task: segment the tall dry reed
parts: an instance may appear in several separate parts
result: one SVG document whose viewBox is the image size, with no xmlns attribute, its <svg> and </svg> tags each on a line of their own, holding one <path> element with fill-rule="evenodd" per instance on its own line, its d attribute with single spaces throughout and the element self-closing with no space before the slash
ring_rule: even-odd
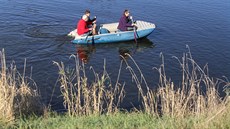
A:
<svg viewBox="0 0 230 129">
<path fill-rule="evenodd" d="M 112 86 L 109 75 L 106 71 L 105 64 L 104 66 L 104 70 L 102 74 L 100 74 L 96 73 L 92 67 L 90 68 L 95 78 L 93 82 L 89 84 L 88 79 L 86 75 L 84 63 L 83 63 L 74 55 L 70 56 L 73 57 L 75 61 L 75 68 L 69 69 L 66 68 L 63 63 L 53 62 L 58 66 L 59 70 L 59 81 L 61 85 L 60 87 L 64 100 L 64 105 L 65 107 L 68 111 L 69 116 L 83 115 L 87 115 L 94 114 L 98 115 L 102 113 L 111 113 L 116 112 L 117 108 L 122 100 L 123 99 L 124 91 L 124 85 L 121 85 L 117 82 L 115 86 Z"/>
<path fill-rule="evenodd" d="M 70 116 L 83 115 L 107 113 L 112 113 L 118 109 L 120 103 L 124 97 L 124 85 L 120 85 L 118 82 L 123 62 L 125 62 L 127 70 L 131 73 L 132 79 L 136 84 L 144 111 L 145 112 L 152 115 L 162 116 L 163 115 L 173 117 L 187 117 L 192 115 L 198 117 L 206 117 L 210 120 L 214 118 L 210 117 L 220 114 L 226 108 L 227 100 L 228 99 L 219 97 L 218 86 L 229 85 L 229 82 L 223 80 L 209 77 L 208 68 L 206 64 L 202 69 L 194 60 L 190 52 L 184 54 L 181 60 L 177 57 L 173 57 L 179 62 L 179 66 L 182 72 L 178 76 L 182 77 L 180 82 L 176 84 L 169 78 L 166 75 L 164 60 L 163 54 L 162 56 L 162 65 L 158 68 L 153 68 L 159 72 L 159 83 L 157 89 L 150 89 L 141 70 L 138 65 L 130 55 L 126 54 L 129 58 L 124 58 L 122 59 L 116 85 L 112 86 L 109 76 L 104 65 L 104 70 L 102 74 L 97 74 L 91 66 L 95 79 L 90 85 L 86 75 L 84 63 L 83 63 L 75 56 L 71 56 L 75 58 L 76 67 L 73 69 L 67 69 L 61 61 L 61 63 L 53 62 L 58 66 L 60 75 L 61 91 L 64 98 L 64 104 Z M 130 65 L 127 60 L 131 59 L 135 67 L 135 71 Z"/>
<path fill-rule="evenodd" d="M 182 81 L 177 85 L 169 78 L 166 75 L 163 54 L 162 57 L 162 65 L 158 68 L 153 68 L 158 71 L 159 75 L 159 85 L 156 91 L 149 88 L 141 71 L 137 64 L 132 57 L 128 55 L 139 71 L 134 71 L 133 69 L 125 59 L 126 65 L 132 76 L 133 80 L 135 80 L 137 86 L 141 97 L 144 110 L 146 113 L 160 116 L 165 115 L 173 117 L 185 117 L 193 115 L 200 117 L 201 116 L 211 116 L 219 111 L 223 111 L 225 108 L 227 100 L 226 98 L 221 98 L 218 93 L 218 86 L 222 86 L 230 83 L 224 81 L 220 79 L 215 79 L 210 77 L 208 73 L 208 69 L 207 65 L 202 69 L 194 60 L 191 55 L 190 51 L 184 54 L 181 61 L 177 57 L 173 57 L 178 60 L 181 70 L 182 74 Z"/>
<path fill-rule="evenodd" d="M 17 70 L 15 65 L 12 63 L 10 67 L 8 68 L 6 64 L 6 59 L 4 49 L 0 52 L 1 69 L 0 74 L 0 121 L 7 122 L 11 121 L 16 117 L 22 115 L 27 115 L 33 113 L 42 113 L 42 105 L 40 102 L 39 96 L 37 90 L 35 90 L 29 87 L 29 85 L 33 85 L 34 87 L 35 83 L 30 79 L 25 77 L 25 73 L 24 71 L 23 75 L 19 74 Z"/>
</svg>

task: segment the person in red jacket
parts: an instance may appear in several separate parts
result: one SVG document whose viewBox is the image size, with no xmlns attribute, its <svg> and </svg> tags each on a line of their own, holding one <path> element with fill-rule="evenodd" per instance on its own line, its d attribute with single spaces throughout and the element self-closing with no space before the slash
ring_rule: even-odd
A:
<svg viewBox="0 0 230 129">
<path fill-rule="evenodd" d="M 96 25 L 95 23 L 92 27 L 88 27 L 88 22 L 87 24 L 88 18 L 88 16 L 87 15 L 83 15 L 82 17 L 83 18 L 79 20 L 77 27 L 77 31 L 78 35 L 82 35 L 87 34 L 87 35 L 91 33 L 91 31 L 94 36 L 96 33 Z"/>
</svg>

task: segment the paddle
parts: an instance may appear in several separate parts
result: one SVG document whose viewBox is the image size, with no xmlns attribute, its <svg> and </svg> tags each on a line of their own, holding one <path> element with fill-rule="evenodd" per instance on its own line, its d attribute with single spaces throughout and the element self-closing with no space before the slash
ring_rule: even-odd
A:
<svg viewBox="0 0 230 129">
<path fill-rule="evenodd" d="M 136 28 L 137 27 L 133 26 L 134 36 L 135 43 L 137 44 L 137 35 Z M 131 15 L 130 18 L 133 24 L 135 24 L 135 21 L 134 23 L 133 19 Z"/>
<path fill-rule="evenodd" d="M 87 40 L 89 35 L 92 34 L 92 31 L 89 31 L 87 34 L 85 41 Z"/>
</svg>

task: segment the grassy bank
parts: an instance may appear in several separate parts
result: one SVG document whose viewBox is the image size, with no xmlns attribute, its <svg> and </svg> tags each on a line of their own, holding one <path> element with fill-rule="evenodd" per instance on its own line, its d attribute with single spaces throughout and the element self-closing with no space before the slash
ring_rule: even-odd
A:
<svg viewBox="0 0 230 129">
<path fill-rule="evenodd" d="M 174 117 L 168 116 L 158 117 L 154 116 L 141 112 L 132 112 L 130 113 L 118 112 L 114 114 L 104 115 L 94 115 L 84 116 L 72 117 L 67 114 L 63 115 L 58 114 L 39 117 L 32 117 L 28 119 L 17 119 L 14 125 L 9 126 L 11 127 L 24 129 L 27 128 L 39 129 L 43 128 L 58 129 L 63 129 L 70 128 L 68 129 L 85 128 L 85 129 L 94 128 L 114 129 L 121 128 L 123 129 L 128 128 L 136 128 L 140 129 L 153 128 L 161 129 L 168 128 L 184 128 L 189 129 L 187 128 L 196 129 L 194 128 L 201 129 L 214 129 L 219 128 L 225 129 L 230 128 L 230 110 L 229 106 L 226 110 L 218 114 L 213 114 L 213 119 L 210 117 L 196 117 L 192 116 L 183 118 L 179 117 Z"/>
<path fill-rule="evenodd" d="M 104 64 L 104 70 L 100 73 L 96 73 L 92 67 L 91 68 L 95 77 L 93 82 L 87 78 L 84 65 L 76 56 L 72 56 L 77 66 L 73 68 L 66 68 L 62 62 L 53 62 L 59 69 L 59 76 L 60 88 L 64 101 L 63 103 L 68 112 L 62 114 L 58 114 L 43 107 L 39 100 L 39 95 L 36 89 L 32 89 L 35 84 L 30 78 L 26 77 L 24 72 L 22 75 L 17 72 L 15 64 L 8 68 L 6 66 L 4 50 L 0 53 L 1 60 L 0 89 L 0 107 L 1 111 L 0 122 L 0 127 L 5 128 L 93 128 L 230 128 L 230 108 L 228 94 L 230 84 L 227 80 L 211 78 L 208 73 L 207 65 L 202 68 L 194 61 L 190 53 L 185 53 L 181 59 L 174 57 L 178 60 L 181 71 L 181 82 L 177 85 L 166 75 L 164 63 L 164 58 L 162 55 L 162 64 L 159 68 L 154 68 L 159 74 L 159 83 L 157 89 L 150 89 L 142 72 L 135 61 L 127 54 L 125 58 L 121 61 L 121 67 L 126 67 L 136 84 L 140 98 L 142 110 L 133 109 L 131 112 L 123 111 L 119 107 L 125 97 L 125 93 L 124 89 L 125 85 L 119 82 L 121 72 L 121 68 L 118 73 L 116 84 L 112 84 L 109 75 Z M 227 95 L 221 98 L 218 93 L 217 88 L 223 85 Z M 131 67 L 130 62 L 132 65 L 134 68 Z"/>
</svg>

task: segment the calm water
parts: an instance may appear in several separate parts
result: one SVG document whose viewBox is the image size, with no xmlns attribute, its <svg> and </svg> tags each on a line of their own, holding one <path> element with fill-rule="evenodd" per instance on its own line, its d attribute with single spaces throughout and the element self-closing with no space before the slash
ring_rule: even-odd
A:
<svg viewBox="0 0 230 129">
<path fill-rule="evenodd" d="M 161 52 L 164 54 L 167 75 L 174 80 L 179 80 L 178 74 L 178 62 L 172 56 L 182 57 L 183 53 L 188 51 L 186 44 L 190 47 L 193 57 L 202 68 L 207 63 L 209 67 L 210 76 L 215 77 L 219 77 L 226 76 L 230 79 L 230 0 L 172 0 L 147 0 L 139 2 L 132 0 L 80 0 L 76 1 L 72 0 L 64 0 L 66 1 L 54 0 L 50 1 L 46 0 L 22 0 L 18 1 L 14 0 L 0 0 L 0 49 L 4 48 L 6 53 L 8 63 L 14 60 L 19 70 L 22 71 L 25 57 L 27 61 L 27 74 L 31 74 L 31 66 L 32 68 L 32 77 L 37 84 L 44 102 L 52 104 L 53 108 L 57 110 L 61 110 L 62 101 L 58 89 L 60 88 L 55 85 L 58 75 L 58 70 L 52 61 L 63 61 L 66 66 L 74 66 L 74 62 L 68 59 L 71 54 L 80 54 L 85 53 L 88 60 L 86 68 L 93 66 L 96 72 L 101 73 L 104 65 L 104 60 L 106 60 L 106 68 L 111 77 L 115 82 L 120 65 L 121 58 L 119 57 L 120 53 L 129 51 L 141 69 L 150 87 L 155 89 L 157 82 L 157 74 L 152 67 L 159 67 L 161 60 L 159 56 Z M 65 36 L 68 32 L 75 28 L 77 22 L 86 9 L 91 9 L 91 16 L 97 15 L 97 23 L 117 22 L 125 8 L 130 10 L 134 19 L 148 21 L 156 24 L 157 28 L 148 38 L 138 41 L 138 48 L 135 44 L 134 41 L 114 44 L 104 44 L 93 46 L 80 46 L 72 44 Z M 122 105 L 126 108 L 132 105 L 139 105 L 136 100 L 137 90 L 128 71 L 123 67 L 120 82 L 126 82 L 126 104 Z M 54 89 L 54 95 L 50 103 L 51 95 Z"/>
</svg>

